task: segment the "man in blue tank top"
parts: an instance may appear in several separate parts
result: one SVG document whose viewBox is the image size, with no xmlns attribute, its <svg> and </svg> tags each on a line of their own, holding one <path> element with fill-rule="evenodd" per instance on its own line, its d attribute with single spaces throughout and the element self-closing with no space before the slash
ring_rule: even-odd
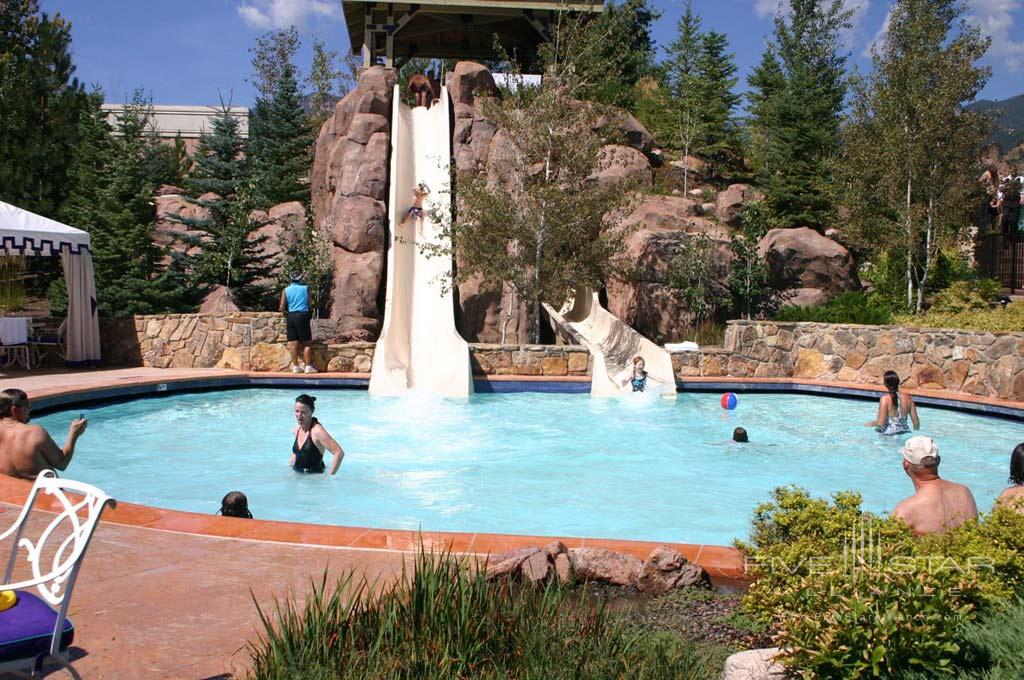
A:
<svg viewBox="0 0 1024 680">
<path fill-rule="evenodd" d="M 312 349 L 310 345 L 312 337 L 310 322 L 310 312 L 311 306 L 308 286 L 303 283 L 303 276 L 301 272 L 291 272 L 290 277 L 292 283 L 282 291 L 280 302 L 280 310 L 286 317 L 286 323 L 288 346 L 291 357 L 291 369 L 293 373 L 301 373 L 302 369 L 299 364 L 298 356 L 300 345 L 303 349 L 303 357 L 305 365 L 305 373 L 315 373 L 316 369 L 312 363 Z"/>
</svg>

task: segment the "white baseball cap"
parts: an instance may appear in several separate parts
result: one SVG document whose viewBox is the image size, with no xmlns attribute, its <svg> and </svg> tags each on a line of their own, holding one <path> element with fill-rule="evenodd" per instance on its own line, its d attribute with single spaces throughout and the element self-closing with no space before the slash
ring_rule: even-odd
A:
<svg viewBox="0 0 1024 680">
<path fill-rule="evenodd" d="M 933 464 L 938 464 L 940 458 L 938 446 L 932 438 L 921 435 L 911 437 L 907 440 L 901 450 L 903 458 L 912 465 Z M 929 457 L 933 461 L 926 461 Z"/>
</svg>

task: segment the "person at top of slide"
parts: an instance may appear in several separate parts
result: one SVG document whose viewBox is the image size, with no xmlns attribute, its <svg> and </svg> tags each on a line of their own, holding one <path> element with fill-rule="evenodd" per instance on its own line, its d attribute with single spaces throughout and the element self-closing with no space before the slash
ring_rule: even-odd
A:
<svg viewBox="0 0 1024 680">
<path fill-rule="evenodd" d="M 422 106 L 428 108 L 435 97 L 435 93 L 428 77 L 422 73 L 415 73 L 408 79 L 408 90 L 412 94 L 414 102 L 413 106 L 416 107 Z"/>
<path fill-rule="evenodd" d="M 645 391 L 648 374 L 645 368 L 645 361 L 640 355 L 633 358 L 633 371 L 631 379 L 632 392 L 643 392 Z"/>
<path fill-rule="evenodd" d="M 900 377 L 893 371 L 886 371 L 883 379 L 888 393 L 880 398 L 877 416 L 875 420 L 867 422 L 867 426 L 875 427 L 881 434 L 886 435 L 904 434 L 911 431 L 906 420 L 909 416 L 915 430 L 920 429 L 920 423 L 913 399 L 906 391 L 900 389 Z"/>
<path fill-rule="evenodd" d="M 418 238 L 423 236 L 423 220 L 425 212 L 423 206 L 425 198 L 431 193 L 427 184 L 423 182 L 419 182 L 412 190 L 413 196 L 413 204 L 407 211 L 403 217 L 400 224 L 404 225 L 408 220 L 412 219 L 416 221 L 416 230 Z"/>
<path fill-rule="evenodd" d="M 302 393 L 295 401 L 294 412 L 297 424 L 294 430 L 295 436 L 289 465 L 297 472 L 321 474 L 326 468 L 323 458 L 325 449 L 333 454 L 330 475 L 336 474 L 345 455 L 342 448 L 313 415 L 316 398 Z"/>
<path fill-rule="evenodd" d="M 279 308 L 280 312 L 286 316 L 286 326 L 288 346 L 291 362 L 291 369 L 293 373 L 303 372 L 299 365 L 298 355 L 300 346 L 303 348 L 303 357 L 305 365 L 305 373 L 315 373 L 316 369 L 312 363 L 312 349 L 310 345 L 312 337 L 310 321 L 311 299 L 308 286 L 303 282 L 303 273 L 295 271 L 290 274 L 291 284 L 282 291 Z"/>
</svg>

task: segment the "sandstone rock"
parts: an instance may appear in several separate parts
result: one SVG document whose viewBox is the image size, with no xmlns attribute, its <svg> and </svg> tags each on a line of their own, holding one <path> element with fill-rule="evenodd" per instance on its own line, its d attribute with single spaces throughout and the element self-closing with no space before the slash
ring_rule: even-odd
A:
<svg viewBox="0 0 1024 680">
<path fill-rule="evenodd" d="M 690 563 L 685 557 L 676 551 L 666 546 L 659 546 L 652 551 L 642 566 L 641 572 L 636 584 L 640 591 L 655 594 L 662 594 L 678 588 L 695 586 L 710 587 L 710 580 L 705 571 L 698 565 Z"/>
<path fill-rule="evenodd" d="M 476 96 L 480 95 L 489 96 L 497 93 L 497 88 L 491 73 L 484 65 L 469 61 L 460 61 L 455 66 L 446 84 L 449 92 L 449 96 L 453 104 L 463 104 L 472 105 Z"/>
<path fill-rule="evenodd" d="M 569 551 L 564 544 L 559 541 L 554 541 L 545 546 L 544 551 L 547 555 L 553 559 L 558 555 L 567 553 Z"/>
<path fill-rule="evenodd" d="M 757 194 L 744 184 L 732 184 L 724 191 L 718 194 L 716 204 L 716 216 L 720 222 L 734 226 L 738 226 L 740 216 L 745 205 L 758 199 Z"/>
<path fill-rule="evenodd" d="M 634 182 L 641 186 L 651 186 L 653 182 L 653 174 L 648 160 L 641 152 L 630 147 L 614 145 L 607 145 L 602 148 L 599 154 L 595 170 L 588 179 L 602 185 L 614 185 L 625 181 Z"/>
<path fill-rule="evenodd" d="M 163 184 L 159 186 L 156 192 L 156 196 L 165 196 L 180 195 L 184 193 L 182 189 L 173 185 Z"/>
<path fill-rule="evenodd" d="M 575 548 L 569 551 L 574 573 L 579 579 L 601 581 L 623 586 L 635 584 L 641 570 L 643 563 L 636 558 L 629 555 L 620 554 L 604 548 Z"/>
<path fill-rule="evenodd" d="M 218 368 L 240 370 L 244 368 L 241 352 L 237 348 L 229 347 L 225 347 L 216 366 Z"/>
<path fill-rule="evenodd" d="M 860 290 L 860 283 L 852 256 L 846 248 L 808 228 L 773 229 L 762 238 L 758 248 L 759 254 L 765 258 L 773 285 L 780 288 L 816 289 L 822 292 L 813 294 L 803 293 L 802 302 L 821 295 L 829 298 L 846 291 Z M 789 304 L 797 304 L 791 300 Z"/>
<path fill-rule="evenodd" d="M 780 680 L 785 677 L 785 670 L 782 664 L 773 660 L 776 655 L 780 652 L 779 648 L 765 648 L 744 651 L 733 654 L 727 658 L 724 668 L 718 680 Z"/>
<path fill-rule="evenodd" d="M 829 371 L 829 366 L 821 352 L 812 349 L 800 348 L 798 350 L 793 374 L 795 378 L 808 378 L 812 379 L 821 377 Z"/>
<path fill-rule="evenodd" d="M 651 151 L 653 138 L 649 132 L 635 117 L 625 112 L 616 110 L 603 115 L 597 119 L 594 125 L 595 131 L 604 128 L 616 128 L 622 136 L 628 145 L 646 154 Z"/>
<path fill-rule="evenodd" d="M 539 551 L 529 556 L 522 564 L 520 568 L 520 572 L 522 577 L 526 582 L 535 584 L 543 582 L 547 580 L 552 570 L 552 566 L 549 561 L 549 557 L 544 551 Z"/>
<path fill-rule="evenodd" d="M 684 156 L 682 159 L 670 161 L 669 166 L 675 171 L 672 173 L 681 176 L 684 171 L 692 177 L 693 174 L 701 174 L 706 170 L 707 166 L 706 162 L 701 159 L 694 156 Z"/>
<path fill-rule="evenodd" d="M 280 266 L 285 255 L 300 242 L 306 228 L 306 212 L 302 202 L 292 201 L 273 206 L 265 213 L 260 215 L 254 214 L 252 217 L 267 222 L 256 231 L 256 237 L 266 236 L 261 248 L 263 253 L 271 257 L 276 266 Z"/>
<path fill-rule="evenodd" d="M 530 557 L 537 554 L 543 555 L 546 563 L 546 555 L 536 547 L 529 547 L 506 553 L 490 556 L 487 562 L 487 580 L 493 580 L 506 577 L 516 577 L 522 564 Z"/>
<path fill-rule="evenodd" d="M 554 561 L 554 568 L 555 576 L 560 584 L 571 584 L 575 579 L 575 574 L 573 570 L 572 561 L 567 553 L 563 553 L 555 556 Z"/>
<path fill-rule="evenodd" d="M 385 244 L 385 203 L 363 195 L 341 197 L 336 213 L 336 217 L 330 232 L 331 239 L 335 245 L 351 253 L 383 252 Z"/>
<path fill-rule="evenodd" d="M 220 285 L 212 287 L 214 288 L 205 296 L 199 307 L 198 312 L 202 314 L 221 314 L 240 311 L 228 289 Z"/>
<path fill-rule="evenodd" d="M 250 351 L 250 364 L 251 370 L 265 372 L 286 370 L 290 363 L 290 355 L 285 345 L 280 343 L 261 343 L 253 345 Z"/>
<path fill-rule="evenodd" d="M 374 134 L 379 133 L 387 133 L 389 130 L 389 121 L 387 116 L 375 113 L 356 113 L 353 116 L 348 128 L 346 138 L 360 145 L 366 145 Z"/>
<path fill-rule="evenodd" d="M 918 387 L 929 389 L 945 389 L 946 385 L 946 381 L 942 371 L 938 367 L 930 365 L 915 366 L 912 372 L 912 376 Z"/>
</svg>

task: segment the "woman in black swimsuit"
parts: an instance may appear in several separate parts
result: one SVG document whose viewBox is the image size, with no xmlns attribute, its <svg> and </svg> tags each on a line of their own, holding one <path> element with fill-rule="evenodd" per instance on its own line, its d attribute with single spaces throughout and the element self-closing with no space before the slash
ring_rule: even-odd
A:
<svg viewBox="0 0 1024 680">
<path fill-rule="evenodd" d="M 296 472 L 322 474 L 326 468 L 323 458 L 325 450 L 330 451 L 333 457 L 330 474 L 336 474 L 344 457 L 344 452 L 340 446 L 313 415 L 316 398 L 302 393 L 295 401 L 294 410 L 297 425 L 295 429 L 295 439 L 289 464 Z"/>
</svg>

